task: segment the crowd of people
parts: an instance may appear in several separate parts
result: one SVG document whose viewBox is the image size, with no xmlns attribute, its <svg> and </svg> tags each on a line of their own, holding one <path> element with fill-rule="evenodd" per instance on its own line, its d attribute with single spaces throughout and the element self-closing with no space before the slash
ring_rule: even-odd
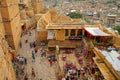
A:
<svg viewBox="0 0 120 80">
<path fill-rule="evenodd" d="M 89 68 L 88 70 L 88 66 L 82 66 L 78 68 L 77 68 L 75 64 L 71 63 L 67 64 L 67 62 L 64 66 L 64 75 L 61 76 L 61 75 L 58 76 L 58 80 L 79 80 L 77 79 L 86 80 L 94 80 L 93 76 L 90 74 L 94 74 L 98 76 L 96 77 L 95 75 L 95 79 L 98 79 L 99 78 L 98 75 L 99 74 L 98 69 L 96 72 L 95 68 L 94 68 L 92 63 L 89 64 Z M 56 55 L 54 54 L 48 56 L 47 54 L 49 54 L 47 50 L 43 47 L 42 47 L 39 49 L 37 42 L 35 41 L 32 42 L 28 41 L 28 39 L 23 40 L 25 41 L 25 44 L 29 44 L 29 46 L 31 50 L 31 60 L 33 64 L 36 60 L 36 58 L 39 52 L 42 58 L 43 57 L 48 58 L 48 59 L 50 66 L 51 68 L 53 64 L 56 60 L 57 62 Z M 21 76 L 25 79 L 23 80 L 29 80 L 29 76 L 26 70 L 25 71 L 26 67 L 27 63 L 28 63 L 27 58 L 20 55 L 17 55 L 16 58 L 15 57 L 12 61 L 12 63 L 15 68 L 16 75 L 18 80 L 19 80 Z M 31 67 L 31 75 L 32 77 L 36 77 L 36 73 L 34 67 Z M 70 50 L 65 50 L 64 54 L 65 53 L 67 53 L 68 54 L 73 52 Z M 20 41 L 20 48 L 22 48 L 22 41 Z M 32 35 L 30 31 L 28 32 L 29 34 L 30 37 Z M 77 57 L 79 57 L 82 55 L 76 54 Z M 40 52 L 38 51 L 40 50 Z"/>
<path fill-rule="evenodd" d="M 60 75 L 58 80 L 76 80 L 81 79 L 79 80 L 83 79 L 81 80 L 87 80 L 87 74 L 86 76 L 87 72 L 87 67 L 86 66 L 77 68 L 75 64 L 71 63 L 66 63 L 64 66 L 64 74 L 62 76 Z"/>
<path fill-rule="evenodd" d="M 25 57 L 18 55 L 17 54 L 16 58 L 13 58 L 12 62 L 14 65 L 15 70 L 17 79 L 19 80 L 20 77 L 25 75 L 25 67 L 27 64 L 27 59 Z"/>
<path fill-rule="evenodd" d="M 95 69 L 94 67 L 95 71 L 94 72 L 93 68 L 89 68 L 88 66 L 82 66 L 77 68 L 76 65 L 75 65 L 72 63 L 67 64 L 67 62 L 64 66 L 64 71 L 62 75 L 61 73 L 58 77 L 58 80 L 103 80 L 103 78 L 98 69 L 97 68 Z"/>
<path fill-rule="evenodd" d="M 24 80 L 29 80 L 29 78 L 28 74 L 26 70 L 26 66 L 28 62 L 26 57 L 24 57 L 18 54 L 19 55 L 15 56 L 17 57 L 12 60 L 12 65 L 13 63 L 15 71 L 17 79 L 17 80 L 21 80 L 22 77 Z M 31 53 L 32 55 L 32 62 L 35 62 L 35 55 L 38 51 L 38 47 L 36 41 L 32 42 L 29 42 L 27 38 L 25 40 L 25 44 L 29 44 L 30 45 L 30 49 L 34 48 Z M 31 71 L 31 76 L 36 77 L 36 74 L 34 69 L 32 66 Z M 30 30 L 27 32 L 25 33 L 28 34 L 30 37 L 32 35 Z M 20 46 L 21 50 L 23 47 L 22 44 L 23 46 L 23 42 L 21 41 L 20 41 Z"/>
<path fill-rule="evenodd" d="M 76 65 L 76 61 L 74 64 L 73 61 L 70 60 L 70 61 L 67 60 L 68 58 L 69 57 L 65 56 L 66 59 L 65 61 L 63 58 L 64 56 L 62 56 L 62 59 L 64 62 L 63 68 L 64 67 L 62 71 L 61 72 L 63 73 L 58 75 L 58 80 L 103 80 L 104 79 L 103 76 L 94 62 L 94 60 L 93 59 L 89 59 L 87 62 L 86 59 L 84 57 L 84 53 L 83 55 L 81 51 L 78 51 L 82 49 L 80 49 L 74 52 L 76 60 L 79 60 L 77 61 L 79 65 L 80 66 Z M 69 55 L 71 54 L 66 54 Z"/>
<path fill-rule="evenodd" d="M 52 65 L 55 60 L 55 56 L 53 55 L 49 55 L 51 56 L 45 57 L 48 55 L 45 53 L 49 52 L 43 47 L 46 45 L 41 45 L 41 46 L 40 50 L 37 42 L 37 41 L 30 42 L 27 37 L 26 39 L 25 37 L 24 42 L 22 41 L 21 40 L 19 45 L 21 50 L 23 47 L 23 42 L 25 44 L 29 44 L 29 48 L 31 49 L 30 52 L 31 50 L 30 54 L 31 52 L 31 60 L 33 64 L 36 60 L 36 58 L 39 54 L 42 58 L 43 57 L 48 58 L 48 60 L 50 64 L 51 67 Z M 33 77 L 34 79 L 36 77 L 36 73 L 34 67 L 31 67 L 31 76 L 29 75 L 28 74 L 26 70 L 27 68 L 26 69 L 27 62 L 28 64 L 27 58 L 24 57 L 20 55 L 17 55 L 15 59 L 15 61 L 11 61 L 14 63 L 16 60 L 17 65 L 15 65 L 15 70 L 17 78 L 19 80 L 21 77 L 25 79 L 23 80 L 29 80 L 29 77 Z M 26 34 L 29 36 L 33 35 L 32 34 L 31 31 L 28 31 Z M 42 80 L 41 78 L 40 80 Z"/>
</svg>

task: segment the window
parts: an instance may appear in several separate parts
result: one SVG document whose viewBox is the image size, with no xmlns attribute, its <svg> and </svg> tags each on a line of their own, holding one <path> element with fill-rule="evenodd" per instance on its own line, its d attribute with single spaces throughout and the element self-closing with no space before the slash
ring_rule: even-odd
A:
<svg viewBox="0 0 120 80">
<path fill-rule="evenodd" d="M 69 35 L 69 31 L 67 30 L 65 30 L 65 36 L 68 36 Z"/>
<path fill-rule="evenodd" d="M 75 36 L 75 30 L 73 28 L 71 31 L 71 36 Z"/>
<path fill-rule="evenodd" d="M 82 29 L 79 29 L 77 33 L 77 36 L 81 36 L 82 34 Z"/>
</svg>

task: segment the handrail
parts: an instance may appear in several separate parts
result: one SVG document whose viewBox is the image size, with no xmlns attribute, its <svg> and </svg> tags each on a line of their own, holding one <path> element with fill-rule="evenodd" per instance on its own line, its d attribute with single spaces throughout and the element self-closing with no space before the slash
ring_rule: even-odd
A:
<svg viewBox="0 0 120 80">
<path fill-rule="evenodd" d="M 100 57 L 104 62 L 106 64 L 107 68 L 109 68 L 110 71 L 117 79 L 118 80 L 120 79 L 120 75 L 113 67 L 108 61 L 101 53 L 98 49 L 94 47 L 93 51 L 95 54 L 96 55 Z"/>
</svg>

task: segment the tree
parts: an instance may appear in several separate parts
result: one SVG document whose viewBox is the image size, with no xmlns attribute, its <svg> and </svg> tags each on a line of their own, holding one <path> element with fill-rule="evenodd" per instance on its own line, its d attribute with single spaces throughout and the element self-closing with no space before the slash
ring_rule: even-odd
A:
<svg viewBox="0 0 120 80">
<path fill-rule="evenodd" d="M 89 19 L 85 17 L 86 18 L 82 18 L 88 23 L 90 23 L 90 20 Z"/>
<path fill-rule="evenodd" d="M 72 18 L 82 18 L 82 14 L 78 12 L 71 12 L 67 15 L 70 16 Z"/>
<path fill-rule="evenodd" d="M 118 31 L 120 35 L 120 25 L 117 25 L 117 27 L 116 25 L 114 29 Z"/>
</svg>

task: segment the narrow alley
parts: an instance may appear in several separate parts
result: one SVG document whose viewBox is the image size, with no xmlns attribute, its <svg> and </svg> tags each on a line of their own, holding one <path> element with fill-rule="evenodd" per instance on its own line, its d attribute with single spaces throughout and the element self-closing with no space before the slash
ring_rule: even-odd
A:
<svg viewBox="0 0 120 80">
<path fill-rule="evenodd" d="M 56 80 L 55 72 L 53 68 L 52 66 L 51 68 L 47 58 L 45 57 L 41 57 L 40 52 L 40 51 L 39 49 L 37 53 L 35 53 L 35 62 L 32 62 L 32 50 L 34 50 L 34 48 L 30 48 L 30 43 L 29 45 L 30 42 L 34 42 L 35 41 L 36 33 L 35 29 L 31 31 L 31 36 L 28 34 L 23 35 L 21 39 L 22 47 L 22 48 L 19 47 L 17 54 L 18 54 L 23 57 L 27 59 L 27 66 L 26 64 L 24 73 L 26 74 L 27 72 L 28 76 L 28 79 L 31 80 Z M 32 68 L 34 68 L 34 72 L 35 70 L 36 77 L 32 77 L 31 74 L 32 70 L 31 72 Z M 24 77 L 22 76 L 20 80 L 23 80 Z M 25 40 L 28 39 L 28 43 L 26 43 Z"/>
</svg>

